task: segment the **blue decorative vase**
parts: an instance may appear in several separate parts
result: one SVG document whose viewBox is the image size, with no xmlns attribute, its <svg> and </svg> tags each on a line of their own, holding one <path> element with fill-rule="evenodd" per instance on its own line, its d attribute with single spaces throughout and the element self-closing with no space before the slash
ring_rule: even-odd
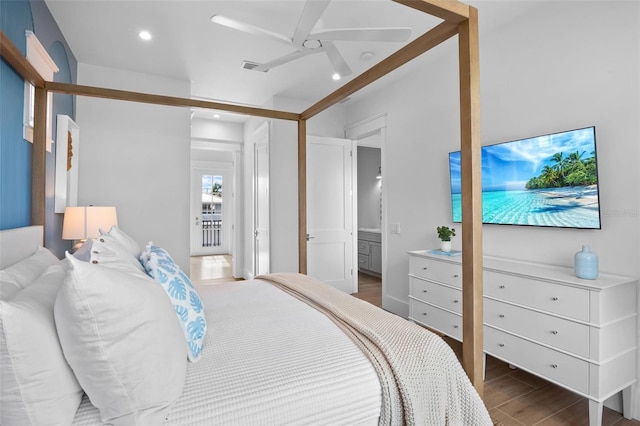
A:
<svg viewBox="0 0 640 426">
<path fill-rule="evenodd" d="M 578 278 L 595 280 L 598 276 L 599 271 L 598 258 L 596 254 L 592 252 L 589 245 L 583 245 L 581 250 L 575 254 L 575 273 Z"/>
</svg>

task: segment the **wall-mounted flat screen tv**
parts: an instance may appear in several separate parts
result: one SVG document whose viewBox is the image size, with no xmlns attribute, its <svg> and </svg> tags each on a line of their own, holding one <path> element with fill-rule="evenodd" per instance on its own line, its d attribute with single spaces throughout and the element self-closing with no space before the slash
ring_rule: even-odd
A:
<svg viewBox="0 0 640 426">
<path fill-rule="evenodd" d="M 601 229 L 598 183 L 595 126 L 496 144 L 482 147 L 482 183 L 483 223 L 590 229 Z M 461 166 L 460 151 L 449 153 L 450 176 L 453 222 L 461 222 Z"/>
</svg>

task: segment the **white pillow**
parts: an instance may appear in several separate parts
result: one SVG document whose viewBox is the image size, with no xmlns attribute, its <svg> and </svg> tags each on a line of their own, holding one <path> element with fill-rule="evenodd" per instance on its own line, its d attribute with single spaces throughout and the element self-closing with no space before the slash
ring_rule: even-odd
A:
<svg viewBox="0 0 640 426">
<path fill-rule="evenodd" d="M 150 242 L 141 258 L 147 273 L 159 283 L 166 292 L 174 307 L 177 316 L 182 326 L 187 345 L 189 361 L 194 362 L 199 361 L 207 328 L 205 314 L 201 299 L 195 288 L 190 280 L 173 260 L 166 250 L 154 245 Z"/>
<path fill-rule="evenodd" d="M 50 267 L 28 287 L 20 292 L 9 301 L 0 301 L 0 329 L 1 399 L 1 412 L 0 423 L 6 425 L 18 425 L 71 424 L 81 400 L 83 392 L 72 371 L 65 359 L 59 342 L 54 320 L 53 311 L 57 293 L 67 274 L 61 265 L 55 265 Z"/>
<path fill-rule="evenodd" d="M 0 271 L 0 300 L 8 300 L 18 292 L 28 286 L 50 266 L 57 264 L 60 260 L 54 255 L 47 248 L 39 247 L 34 254 L 16 263 L 5 269 Z"/>
<path fill-rule="evenodd" d="M 129 249 L 126 248 L 112 236 L 107 234 L 104 234 L 93 241 L 91 249 L 91 263 L 100 263 L 102 255 L 113 258 L 114 256 L 120 259 L 120 261 L 129 263 L 134 266 L 140 271 L 144 273 L 144 268 L 137 256 L 132 255 Z"/>
<path fill-rule="evenodd" d="M 103 422 L 116 425 L 147 424 L 162 424 L 165 420 L 166 413 L 182 392 L 185 380 L 187 360 L 184 351 L 184 340 L 181 329 L 164 291 L 147 276 L 131 269 L 129 271 L 80 261 L 67 254 L 71 267 L 57 297 L 54 310 L 57 329 L 63 351 L 77 378 L 94 406 L 99 409 Z"/>
<path fill-rule="evenodd" d="M 88 239 L 75 251 L 73 252 L 73 256 L 77 259 L 79 260 L 88 262 L 90 259 L 91 250 L 93 242 L 93 239 Z"/>
<path fill-rule="evenodd" d="M 112 244 L 107 244 L 96 239 L 93 244 L 89 257 L 89 261 L 91 264 L 102 265 L 106 267 L 120 269 L 124 271 L 131 271 L 132 269 L 139 274 L 146 275 L 144 268 L 140 261 L 127 253 L 119 254 L 106 247 L 114 245 Z"/>
<path fill-rule="evenodd" d="M 113 225 L 110 230 L 106 234 L 104 231 L 100 230 L 101 235 L 108 235 L 113 237 L 135 257 L 139 256 L 141 252 L 141 249 L 138 243 L 131 237 L 115 225 Z"/>
</svg>

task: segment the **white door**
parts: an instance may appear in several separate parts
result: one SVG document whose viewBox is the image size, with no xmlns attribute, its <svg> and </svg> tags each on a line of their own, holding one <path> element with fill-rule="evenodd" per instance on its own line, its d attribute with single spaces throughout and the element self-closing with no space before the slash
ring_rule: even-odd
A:
<svg viewBox="0 0 640 426">
<path fill-rule="evenodd" d="M 232 211 L 232 173 L 228 170 L 206 169 L 193 169 L 192 204 L 192 221 L 191 225 L 192 233 L 192 244 L 191 255 L 230 254 L 231 229 L 233 220 Z M 226 196 L 224 188 L 228 189 Z"/>
<path fill-rule="evenodd" d="M 254 149 L 254 204 L 255 208 L 254 217 L 254 272 L 255 276 L 270 273 L 269 246 L 269 204 L 269 150 L 268 139 L 263 139 L 256 142 Z"/>
<path fill-rule="evenodd" d="M 324 138 L 309 136 L 307 140 L 307 230 L 308 234 L 307 253 L 307 274 L 348 293 L 357 292 L 357 282 L 354 277 L 353 265 L 355 255 L 353 225 L 353 190 L 352 141 L 334 138 Z"/>
</svg>

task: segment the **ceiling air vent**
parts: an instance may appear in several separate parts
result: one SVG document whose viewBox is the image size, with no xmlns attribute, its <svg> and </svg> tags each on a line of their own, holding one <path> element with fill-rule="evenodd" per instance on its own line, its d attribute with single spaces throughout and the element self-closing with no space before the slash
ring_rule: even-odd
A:
<svg viewBox="0 0 640 426">
<path fill-rule="evenodd" d="M 261 64 L 253 62 L 247 61 L 243 61 L 241 66 L 243 69 L 252 70 Z M 268 70 L 269 69 L 262 71 L 263 72 L 267 72 Z"/>
</svg>

